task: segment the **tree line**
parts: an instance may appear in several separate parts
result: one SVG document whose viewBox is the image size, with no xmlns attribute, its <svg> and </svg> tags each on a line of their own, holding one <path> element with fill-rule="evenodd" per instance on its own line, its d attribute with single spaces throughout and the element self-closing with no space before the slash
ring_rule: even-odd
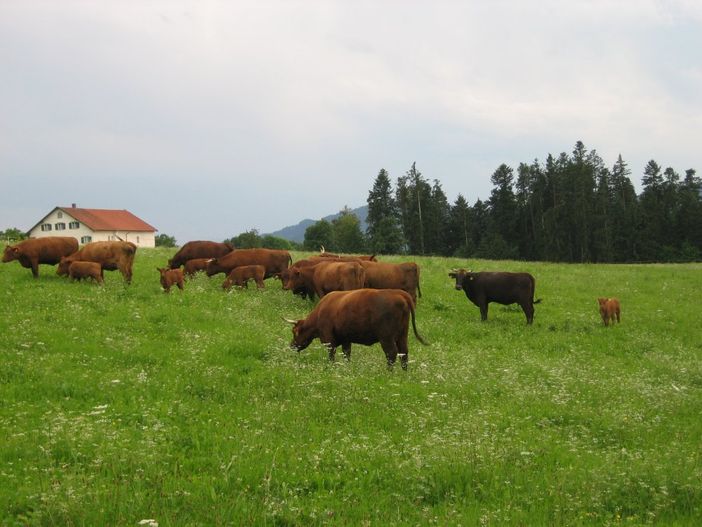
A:
<svg viewBox="0 0 702 527">
<path fill-rule="evenodd" d="M 648 161 L 642 176 L 642 193 L 637 194 L 630 178 L 631 172 L 620 155 L 612 168 L 607 167 L 595 150 L 587 150 L 582 142 L 577 142 L 571 154 L 548 155 L 545 162 L 520 163 L 517 170 L 502 163 L 491 176 L 492 190 L 487 201 L 478 199 L 471 205 L 461 193 L 451 205 L 438 180 L 428 181 L 414 165 L 393 184 L 386 170 L 380 170 L 368 195 L 367 232 L 361 232 L 359 220 L 346 209 L 332 222 L 320 221 L 306 229 L 303 248 L 317 251 L 322 244 L 327 250 L 384 254 L 438 255 L 495 259 L 514 259 L 568 262 L 622 262 L 697 261 L 702 258 L 702 183 L 693 168 L 681 175 L 671 167 L 663 169 L 655 160 Z"/>
</svg>

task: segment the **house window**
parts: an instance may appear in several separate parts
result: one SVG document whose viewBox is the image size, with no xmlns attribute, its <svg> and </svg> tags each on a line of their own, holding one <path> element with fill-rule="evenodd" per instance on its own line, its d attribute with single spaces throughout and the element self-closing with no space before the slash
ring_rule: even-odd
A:
<svg viewBox="0 0 702 527">
<path fill-rule="evenodd" d="M 79 222 L 75 221 L 69 223 L 69 229 L 78 229 L 80 225 Z"/>
<path fill-rule="evenodd" d="M 66 228 L 66 224 L 63 222 L 59 222 L 55 224 L 55 230 L 59 231 L 60 230 L 65 230 Z"/>
<path fill-rule="evenodd" d="M 57 214 L 57 216 L 59 219 L 63 218 L 63 214 L 60 210 Z"/>
<path fill-rule="evenodd" d="M 41 225 L 41 231 L 51 231 L 52 229 L 52 225 L 47 223 Z"/>
<path fill-rule="evenodd" d="M 92 237 L 90 236 L 85 236 L 81 237 L 81 244 L 84 244 L 89 243 L 92 241 Z"/>
<path fill-rule="evenodd" d="M 140 239 L 138 235 L 136 238 L 137 246 L 140 242 Z"/>
</svg>

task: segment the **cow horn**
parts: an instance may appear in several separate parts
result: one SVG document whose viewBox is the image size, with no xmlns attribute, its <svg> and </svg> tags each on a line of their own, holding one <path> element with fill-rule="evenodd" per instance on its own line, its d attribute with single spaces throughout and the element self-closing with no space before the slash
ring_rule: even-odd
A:
<svg viewBox="0 0 702 527">
<path fill-rule="evenodd" d="M 291 324 L 295 324 L 298 322 L 295 320 L 288 319 L 284 317 L 280 317 L 286 322 Z"/>
<path fill-rule="evenodd" d="M 325 253 L 325 249 L 323 245 L 320 246 L 320 251 L 321 253 Z"/>
</svg>

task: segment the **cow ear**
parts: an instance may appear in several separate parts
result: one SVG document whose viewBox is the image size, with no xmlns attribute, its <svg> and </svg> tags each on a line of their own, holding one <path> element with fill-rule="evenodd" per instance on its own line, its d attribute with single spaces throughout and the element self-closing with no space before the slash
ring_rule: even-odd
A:
<svg viewBox="0 0 702 527">
<path fill-rule="evenodd" d="M 13 247 L 12 246 L 12 251 L 16 254 L 20 253 L 19 252 L 19 247 L 15 247 L 17 246 Z"/>
</svg>

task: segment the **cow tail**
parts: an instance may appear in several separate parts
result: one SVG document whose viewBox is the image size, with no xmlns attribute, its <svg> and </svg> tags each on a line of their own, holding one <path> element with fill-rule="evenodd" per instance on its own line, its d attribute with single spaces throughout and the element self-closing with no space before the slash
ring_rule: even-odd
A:
<svg viewBox="0 0 702 527">
<path fill-rule="evenodd" d="M 415 320 L 415 312 L 413 303 L 410 300 L 409 304 L 411 316 L 411 320 L 414 334 L 418 341 L 424 345 L 428 345 L 428 342 L 419 335 L 417 331 Z"/>
<path fill-rule="evenodd" d="M 418 296 L 420 299 L 422 296 L 420 285 L 420 275 L 419 268 L 417 268 L 417 277 L 416 284 Z"/>
<path fill-rule="evenodd" d="M 535 279 L 532 275 L 531 277 L 532 289 L 532 304 L 536 304 L 541 303 L 542 299 L 541 298 L 534 300 L 535 286 Z"/>
</svg>

